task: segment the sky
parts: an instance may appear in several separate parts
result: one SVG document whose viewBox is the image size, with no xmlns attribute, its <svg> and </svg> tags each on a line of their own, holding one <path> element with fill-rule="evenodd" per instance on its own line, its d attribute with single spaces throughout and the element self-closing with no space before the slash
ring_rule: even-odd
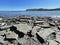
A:
<svg viewBox="0 0 60 45">
<path fill-rule="evenodd" d="M 60 8 L 60 0 L 0 0 L 0 11 L 16 11 L 23 10 L 31 8 Z"/>
</svg>

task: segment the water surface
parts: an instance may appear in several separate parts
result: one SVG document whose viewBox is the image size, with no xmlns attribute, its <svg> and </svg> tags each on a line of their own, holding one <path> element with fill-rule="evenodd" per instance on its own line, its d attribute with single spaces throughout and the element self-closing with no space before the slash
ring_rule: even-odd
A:
<svg viewBox="0 0 60 45">
<path fill-rule="evenodd" d="M 0 16 L 8 17 L 15 16 L 25 15 L 34 16 L 60 16 L 60 11 L 0 11 Z"/>
</svg>

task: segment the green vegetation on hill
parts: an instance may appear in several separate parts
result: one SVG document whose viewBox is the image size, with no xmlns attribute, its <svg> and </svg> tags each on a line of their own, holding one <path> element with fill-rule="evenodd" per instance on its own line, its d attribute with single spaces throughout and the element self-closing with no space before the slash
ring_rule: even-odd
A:
<svg viewBox="0 0 60 45">
<path fill-rule="evenodd" d="M 39 8 L 37 9 L 26 9 L 26 11 L 55 11 L 60 10 L 60 8 L 50 9 Z"/>
</svg>

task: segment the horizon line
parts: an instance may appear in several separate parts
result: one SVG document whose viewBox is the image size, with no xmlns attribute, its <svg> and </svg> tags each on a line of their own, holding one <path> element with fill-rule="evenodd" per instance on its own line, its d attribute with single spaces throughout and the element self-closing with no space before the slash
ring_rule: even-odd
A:
<svg viewBox="0 0 60 45">
<path fill-rule="evenodd" d="M 13 9 L 15 10 L 11 9 L 13 10 L 4 9 L 6 10 L 0 10 L 1 11 L 26 11 L 28 9 L 59 9 L 57 8 L 27 8 L 25 9 L 20 9 L 22 10 L 18 9 L 20 10 L 16 9 L 17 10 Z"/>
</svg>

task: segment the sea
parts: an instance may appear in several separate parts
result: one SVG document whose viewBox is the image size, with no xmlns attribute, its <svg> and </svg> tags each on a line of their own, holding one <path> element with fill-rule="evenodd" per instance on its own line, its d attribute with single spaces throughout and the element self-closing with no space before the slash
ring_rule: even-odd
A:
<svg viewBox="0 0 60 45">
<path fill-rule="evenodd" d="M 8 17 L 19 16 L 23 15 L 34 16 L 49 16 L 56 17 L 60 17 L 60 11 L 0 11 L 0 16 L 3 16 L 7 18 Z"/>
</svg>

